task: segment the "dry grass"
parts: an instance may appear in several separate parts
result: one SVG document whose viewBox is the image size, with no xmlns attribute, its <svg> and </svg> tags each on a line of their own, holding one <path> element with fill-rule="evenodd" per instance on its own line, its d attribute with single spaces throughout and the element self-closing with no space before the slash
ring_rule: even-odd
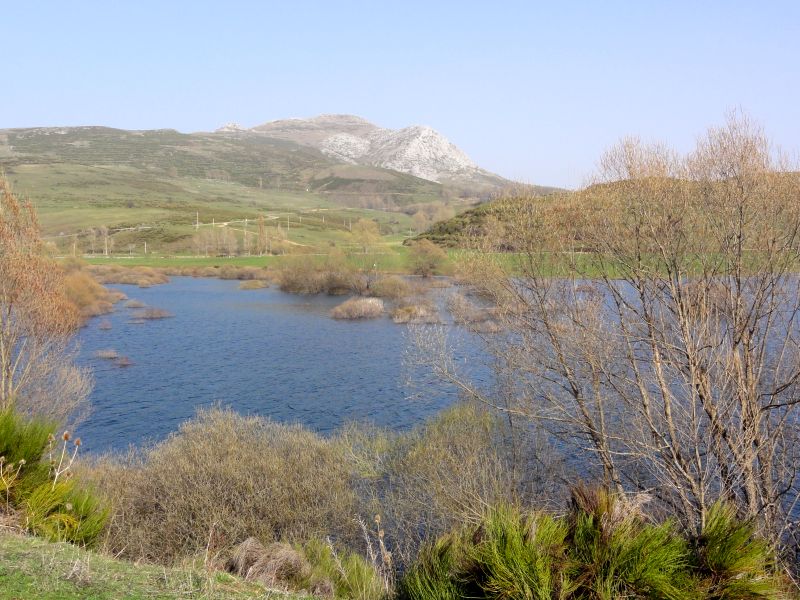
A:
<svg viewBox="0 0 800 600">
<path fill-rule="evenodd" d="M 165 310 L 157 308 L 146 308 L 137 311 L 133 315 L 134 319 L 143 320 L 155 320 L 175 317 L 173 314 Z"/>
<path fill-rule="evenodd" d="M 406 297 L 412 294 L 412 287 L 408 281 L 404 278 L 399 276 L 388 276 L 379 279 L 371 285 L 367 291 L 368 295 L 380 298 L 384 298 L 394 300 L 398 300 Z"/>
<path fill-rule="evenodd" d="M 440 323 L 439 315 L 435 305 L 429 299 L 415 298 L 403 302 L 392 311 L 392 321 L 399 324 L 413 324 Z"/>
<path fill-rule="evenodd" d="M 254 290 L 268 288 L 269 286 L 269 282 L 262 280 L 248 280 L 246 281 L 242 281 L 239 285 L 239 290 Z"/>
<path fill-rule="evenodd" d="M 455 323 L 464 326 L 473 331 L 480 333 L 494 333 L 500 331 L 500 326 L 493 318 L 493 309 L 487 308 L 479 307 L 467 297 L 457 291 L 448 298 L 448 309 L 453 317 Z"/>
<path fill-rule="evenodd" d="M 228 565 L 230 571 L 248 581 L 260 583 L 268 587 L 287 590 L 300 588 L 311 575 L 312 568 L 302 553 L 286 543 L 274 542 L 264 546 L 257 539 L 250 537 L 236 548 Z"/>
<path fill-rule="evenodd" d="M 101 283 L 108 284 L 124 284 L 137 285 L 140 287 L 148 287 L 159 284 L 167 283 L 169 279 L 164 273 L 156 269 L 142 266 L 130 267 L 119 265 L 90 265 L 87 270 L 94 275 Z"/>
<path fill-rule="evenodd" d="M 330 311 L 331 317 L 335 319 L 351 319 L 349 320 L 379 318 L 384 314 L 384 306 L 383 301 L 378 298 L 350 298 Z"/>
<path fill-rule="evenodd" d="M 135 309 L 141 309 L 146 307 L 145 303 L 138 300 L 132 299 L 126 302 L 125 305 L 126 308 Z"/>
<path fill-rule="evenodd" d="M 98 358 L 108 360 L 115 360 L 119 358 L 119 355 L 117 351 L 113 349 L 101 349 L 96 352 L 95 355 Z"/>
<path fill-rule="evenodd" d="M 113 305 L 126 297 L 120 292 L 108 290 L 95 280 L 88 272 L 74 269 L 65 275 L 64 282 L 67 297 L 78 309 L 84 318 L 88 318 L 113 312 Z"/>
<path fill-rule="evenodd" d="M 227 410 L 215 409 L 201 412 L 167 440 L 136 457 L 99 459 L 83 473 L 114 506 L 105 547 L 108 551 L 128 557 L 168 564 L 183 558 L 204 554 L 219 556 L 251 536 L 267 541 L 331 536 L 335 539 L 356 539 L 354 519 L 357 512 L 357 500 L 351 484 L 351 474 L 340 446 L 301 428 L 279 425 L 258 417 L 244 417 Z"/>
</svg>

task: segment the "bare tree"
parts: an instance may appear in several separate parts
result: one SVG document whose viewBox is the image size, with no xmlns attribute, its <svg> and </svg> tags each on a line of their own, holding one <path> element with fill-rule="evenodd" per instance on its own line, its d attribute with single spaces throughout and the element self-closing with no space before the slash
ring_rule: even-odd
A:
<svg viewBox="0 0 800 600">
<path fill-rule="evenodd" d="M 722 128 L 711 129 L 689 156 L 681 157 L 662 146 L 626 139 L 603 157 L 597 181 L 574 195 L 550 199 L 523 198 L 505 204 L 505 218 L 479 241 L 483 250 L 514 249 L 513 255 L 484 254 L 465 268 L 478 290 L 496 305 L 495 316 L 507 333 L 484 336 L 500 375 L 513 382 L 514 402 L 509 405 L 478 390 L 460 375 L 451 362 L 438 362 L 438 371 L 499 410 L 530 418 L 557 438 L 565 453 L 581 463 L 587 476 L 593 471 L 618 490 L 647 490 L 693 531 L 700 531 L 711 505 L 720 498 L 733 503 L 743 517 L 754 518 L 773 539 L 786 539 L 796 521 L 798 498 L 798 404 L 800 400 L 800 278 L 800 179 L 772 149 L 762 131 L 744 116 L 733 114 Z"/>
<path fill-rule="evenodd" d="M 19 200 L 5 179 L 0 178 L 0 409 L 12 409 L 29 414 L 36 414 L 61 421 L 77 415 L 85 405 L 92 384 L 88 373 L 74 364 L 74 349 L 70 345 L 70 340 L 80 323 L 79 312 L 66 296 L 63 271 L 45 254 L 35 214 L 30 204 Z"/>
</svg>

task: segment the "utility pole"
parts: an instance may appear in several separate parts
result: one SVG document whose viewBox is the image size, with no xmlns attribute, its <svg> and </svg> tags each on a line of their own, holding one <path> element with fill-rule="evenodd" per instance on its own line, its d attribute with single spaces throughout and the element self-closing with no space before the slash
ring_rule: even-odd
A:
<svg viewBox="0 0 800 600">
<path fill-rule="evenodd" d="M 147 243 L 148 242 L 144 241 L 144 254 L 147 255 Z"/>
<path fill-rule="evenodd" d="M 196 227 L 195 225 L 196 231 L 199 230 L 199 211 L 197 211 L 196 214 Z"/>
<path fill-rule="evenodd" d="M 248 256 L 250 255 L 250 249 L 248 244 L 247 235 L 248 218 L 244 218 L 244 225 L 243 242 L 244 248 Z"/>
</svg>

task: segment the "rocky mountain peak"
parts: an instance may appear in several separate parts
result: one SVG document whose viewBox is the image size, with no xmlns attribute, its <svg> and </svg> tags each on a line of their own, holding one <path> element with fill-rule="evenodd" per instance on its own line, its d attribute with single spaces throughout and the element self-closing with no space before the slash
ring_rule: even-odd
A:
<svg viewBox="0 0 800 600">
<path fill-rule="evenodd" d="M 306 119 L 286 119 L 273 121 L 254 127 L 248 131 L 313 147 L 333 158 L 347 163 L 381 167 L 411 174 L 424 179 L 437 182 L 446 179 L 469 180 L 490 175 L 478 168 L 465 153 L 431 127 L 416 125 L 396 130 L 379 127 L 359 116 L 342 114 L 324 114 Z M 234 131 L 227 126 L 217 131 Z"/>
</svg>

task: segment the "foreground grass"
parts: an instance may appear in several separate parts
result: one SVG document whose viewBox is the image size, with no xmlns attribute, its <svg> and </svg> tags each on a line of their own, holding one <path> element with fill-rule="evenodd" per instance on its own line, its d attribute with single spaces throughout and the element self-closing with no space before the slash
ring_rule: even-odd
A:
<svg viewBox="0 0 800 600">
<path fill-rule="evenodd" d="M 8 532 L 0 532 L 0 600 L 36 598 L 42 600 L 80 600 L 198 599 L 241 600 L 259 598 L 272 598 L 284 600 L 296 600 L 302 597 L 264 589 L 260 586 L 248 583 L 225 573 L 210 573 L 196 569 L 183 569 L 134 564 L 87 551 L 65 543 L 50 543 L 39 539 Z"/>
</svg>

